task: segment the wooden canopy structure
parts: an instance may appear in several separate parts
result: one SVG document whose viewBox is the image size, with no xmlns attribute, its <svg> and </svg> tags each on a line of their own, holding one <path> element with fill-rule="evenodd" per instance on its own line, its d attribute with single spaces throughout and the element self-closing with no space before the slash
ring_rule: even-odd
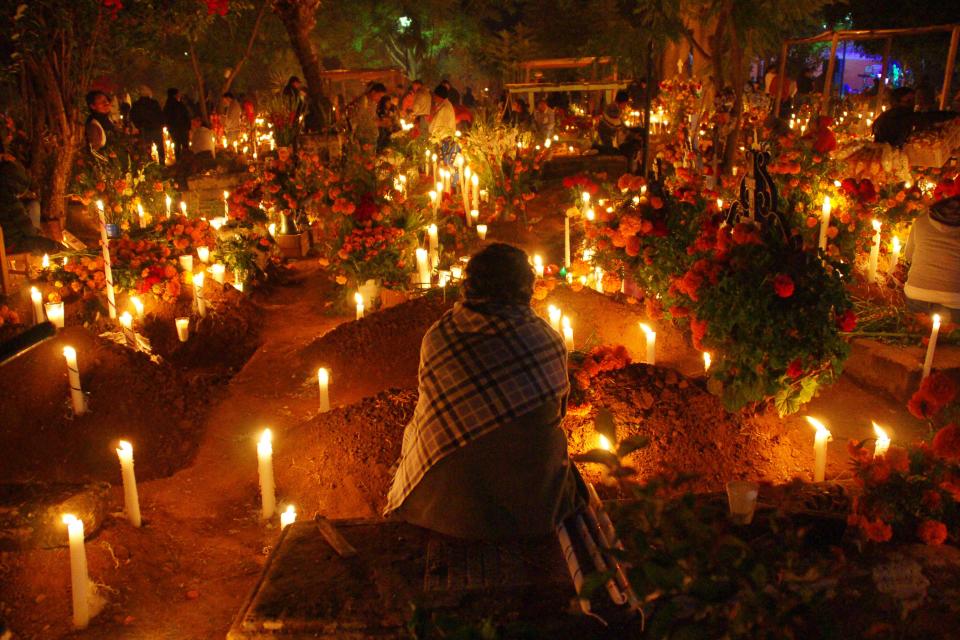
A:
<svg viewBox="0 0 960 640">
<path fill-rule="evenodd" d="M 626 87 L 629 82 L 619 80 L 616 60 L 610 56 L 587 56 L 589 57 L 538 59 L 518 63 L 518 77 L 521 71 L 524 80 L 503 85 L 509 95 L 518 94 L 526 94 L 532 107 L 535 93 L 550 93 L 576 91 L 593 92 L 604 92 L 607 102 L 611 101 L 614 93 L 618 90 Z M 590 69 L 589 79 L 584 79 L 562 82 L 554 82 L 538 81 L 533 75 L 538 71 L 585 69 Z M 609 70 L 600 69 L 609 66 Z"/>
<path fill-rule="evenodd" d="M 939 106 L 942 111 L 947 106 L 960 37 L 960 24 L 948 24 L 922 27 L 866 30 L 851 30 L 829 31 L 810 37 L 786 40 L 782 43 L 778 75 L 781 79 L 785 76 L 788 48 L 793 45 L 830 42 L 831 46 L 821 104 L 821 112 L 827 111 L 831 97 L 833 76 L 835 68 L 838 45 L 840 41 L 852 41 L 885 40 L 879 88 L 877 93 L 875 111 L 880 111 L 885 89 L 885 83 L 889 70 L 891 46 L 893 37 L 912 36 L 920 36 L 933 33 L 951 32 L 951 36 Z M 782 98 L 778 91 L 774 113 L 779 113 Z"/>
<path fill-rule="evenodd" d="M 348 102 L 352 96 L 348 96 L 348 87 L 355 83 L 361 86 L 361 93 L 363 86 L 370 82 L 383 82 L 389 87 L 407 82 L 403 71 L 397 68 L 379 68 L 375 69 L 345 69 L 329 70 L 321 72 L 320 77 L 328 87 L 328 94 L 341 93 Z M 339 84 L 340 92 L 333 91 L 334 83 Z"/>
</svg>

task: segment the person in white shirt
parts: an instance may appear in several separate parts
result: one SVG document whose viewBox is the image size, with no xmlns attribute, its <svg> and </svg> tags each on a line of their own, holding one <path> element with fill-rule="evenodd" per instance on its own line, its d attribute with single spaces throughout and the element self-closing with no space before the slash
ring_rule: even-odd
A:
<svg viewBox="0 0 960 640">
<path fill-rule="evenodd" d="M 456 114 L 452 103 L 448 100 L 446 87 L 440 85 L 434 90 L 433 101 L 433 112 L 429 127 L 430 136 L 434 141 L 441 142 L 445 139 L 454 137 L 456 130 Z"/>
</svg>

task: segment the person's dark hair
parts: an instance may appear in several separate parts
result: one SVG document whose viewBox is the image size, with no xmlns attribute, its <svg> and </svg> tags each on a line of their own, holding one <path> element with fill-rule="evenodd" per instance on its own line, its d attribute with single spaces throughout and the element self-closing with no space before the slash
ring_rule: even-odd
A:
<svg viewBox="0 0 960 640">
<path fill-rule="evenodd" d="M 629 100 L 629 96 L 627 91 L 623 90 L 618 90 L 615 96 L 615 103 L 625 103 Z"/>
<path fill-rule="evenodd" d="M 915 89 L 911 87 L 898 87 L 891 92 L 890 96 L 893 103 L 896 104 L 907 98 L 911 95 L 916 93 Z"/>
<path fill-rule="evenodd" d="M 236 99 L 232 93 L 233 92 L 227 92 L 222 95 L 223 98 L 228 98 L 232 100 Z"/>
<path fill-rule="evenodd" d="M 370 84 L 368 91 L 368 93 L 375 93 L 377 92 L 384 93 L 388 92 L 384 84 L 379 82 L 375 82 Z"/>
<path fill-rule="evenodd" d="M 517 247 L 504 243 L 494 243 L 485 247 L 472 256 L 466 267 L 466 276 L 464 284 L 464 297 L 468 302 L 479 301 L 512 304 L 529 304 L 532 297 L 535 276 L 526 253 Z"/>
<path fill-rule="evenodd" d="M 108 97 L 104 91 L 100 90 L 91 90 L 86 94 L 85 99 L 87 106 L 91 107 L 98 96 L 103 95 L 104 97 Z"/>
<path fill-rule="evenodd" d="M 179 90 L 176 88 L 168 88 L 167 91 L 167 96 L 168 100 L 174 98 L 179 94 Z"/>
<path fill-rule="evenodd" d="M 439 98 L 444 99 L 448 99 L 449 92 L 447 88 L 443 84 L 439 84 L 434 90 L 434 94 L 438 96 Z"/>
</svg>

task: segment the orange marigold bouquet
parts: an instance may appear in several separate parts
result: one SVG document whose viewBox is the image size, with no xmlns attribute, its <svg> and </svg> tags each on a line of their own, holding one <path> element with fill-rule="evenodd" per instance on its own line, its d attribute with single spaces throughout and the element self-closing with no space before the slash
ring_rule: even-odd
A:
<svg viewBox="0 0 960 640">
<path fill-rule="evenodd" d="M 851 441 L 848 446 L 854 469 L 855 479 L 863 491 L 855 500 L 847 523 L 858 528 L 865 539 L 877 542 L 919 540 L 932 546 L 960 539 L 960 428 L 951 419 L 958 390 L 956 383 L 945 374 L 937 372 L 925 379 L 908 406 L 913 414 L 937 422 L 951 420 L 938 429 L 929 442 L 922 442 L 906 447 L 891 445 L 885 453 L 874 455 L 875 448 L 863 442 Z"/>
</svg>

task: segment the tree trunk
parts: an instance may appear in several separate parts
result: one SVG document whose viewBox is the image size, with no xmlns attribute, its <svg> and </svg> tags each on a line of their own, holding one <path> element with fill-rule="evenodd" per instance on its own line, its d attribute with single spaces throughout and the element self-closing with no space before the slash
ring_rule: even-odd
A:
<svg viewBox="0 0 960 640">
<path fill-rule="evenodd" d="M 315 13 L 319 7 L 321 0 L 274 0 L 274 9 L 280 18 L 288 34 L 292 47 L 301 67 L 306 82 L 310 111 L 319 117 L 319 126 L 326 126 L 330 121 L 330 104 L 323 92 L 323 84 L 320 65 L 315 51 L 310 40 L 310 33 L 315 25 Z"/>
<path fill-rule="evenodd" d="M 198 96 L 198 104 L 202 121 L 205 123 L 209 123 L 209 116 L 207 108 L 207 100 L 205 84 L 203 76 L 195 50 L 194 44 L 192 40 L 188 40 L 189 46 L 189 55 L 197 84 Z"/>
<path fill-rule="evenodd" d="M 220 93 L 221 97 L 229 91 L 236 77 L 251 54 L 254 43 L 259 33 L 260 27 L 268 5 L 268 0 L 263 0 L 253 27 L 250 34 L 245 51 L 242 56 L 237 62 L 231 70 L 229 75 L 226 79 Z"/>
</svg>

